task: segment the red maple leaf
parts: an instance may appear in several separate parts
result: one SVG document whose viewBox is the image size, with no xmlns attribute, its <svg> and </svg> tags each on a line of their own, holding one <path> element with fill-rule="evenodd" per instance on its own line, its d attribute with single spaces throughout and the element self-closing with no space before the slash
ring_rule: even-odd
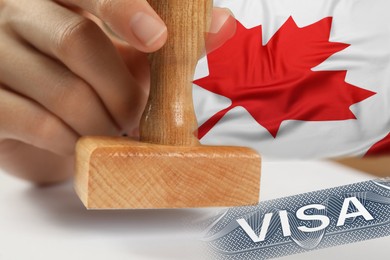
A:
<svg viewBox="0 0 390 260">
<path fill-rule="evenodd" d="M 349 107 L 375 94 L 375 93 L 344 82 L 347 71 L 312 71 L 311 69 L 324 61 L 333 54 L 347 48 L 348 44 L 333 42 L 329 41 L 332 18 L 328 17 L 306 27 L 299 28 L 291 16 L 265 46 L 262 45 L 262 26 L 247 29 L 237 21 L 237 30 L 233 38 L 216 50 L 208 54 L 209 76 L 193 82 L 199 86 L 214 93 L 230 98 L 232 105 L 217 113 L 204 123 L 199 129 L 199 139 L 210 131 L 227 112 L 236 107 L 240 106 L 246 109 L 257 122 L 268 130 L 275 138 L 283 121 L 288 120 L 317 121 L 326 121 L 356 119 L 355 115 L 350 111 Z"/>
</svg>

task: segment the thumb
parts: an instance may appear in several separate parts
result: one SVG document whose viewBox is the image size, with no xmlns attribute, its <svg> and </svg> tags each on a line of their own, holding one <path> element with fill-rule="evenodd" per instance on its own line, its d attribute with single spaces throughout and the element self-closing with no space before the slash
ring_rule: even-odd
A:
<svg viewBox="0 0 390 260">
<path fill-rule="evenodd" d="M 66 6 L 80 8 L 96 16 L 109 26 L 118 36 L 140 51 L 145 52 L 152 52 L 157 50 L 163 46 L 167 38 L 167 27 L 161 19 L 155 12 L 146 0 L 70 0 L 56 0 Z"/>
<path fill-rule="evenodd" d="M 229 9 L 223 8 L 214 8 L 212 14 L 212 19 L 210 29 L 207 35 L 206 42 L 206 54 L 207 54 L 219 48 L 220 47 L 235 35 L 237 27 L 237 22 L 233 14 Z"/>
</svg>

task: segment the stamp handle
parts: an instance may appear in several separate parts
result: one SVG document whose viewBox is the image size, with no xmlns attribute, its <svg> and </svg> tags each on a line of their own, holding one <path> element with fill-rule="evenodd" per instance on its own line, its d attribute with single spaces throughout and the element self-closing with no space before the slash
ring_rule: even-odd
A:
<svg viewBox="0 0 390 260">
<path fill-rule="evenodd" d="M 198 127 L 193 105 L 192 90 L 192 82 L 196 64 L 204 48 L 206 31 L 209 27 L 210 23 L 212 7 L 212 0 L 147 0 L 165 22 L 168 29 L 168 39 L 163 48 L 149 56 L 151 67 L 151 86 L 149 99 L 141 120 L 140 129 L 141 141 L 151 143 L 167 145 L 184 146 L 191 146 L 200 144 L 196 136 Z"/>
</svg>

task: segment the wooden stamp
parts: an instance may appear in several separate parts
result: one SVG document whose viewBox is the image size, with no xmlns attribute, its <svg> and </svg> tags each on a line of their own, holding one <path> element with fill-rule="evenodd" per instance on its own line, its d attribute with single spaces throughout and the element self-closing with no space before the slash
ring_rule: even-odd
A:
<svg viewBox="0 0 390 260">
<path fill-rule="evenodd" d="M 193 107 L 192 90 L 192 79 L 196 64 L 204 48 L 205 34 L 209 26 L 212 8 L 212 0 L 149 0 L 149 2 L 166 23 L 168 28 L 168 39 L 166 45 L 159 51 L 150 55 L 151 71 L 152 78 L 150 96 L 140 124 L 140 142 L 125 138 L 85 137 L 78 142 L 76 150 L 76 166 L 75 189 L 85 206 L 91 209 L 135 209 L 158 208 L 177 208 L 250 205 L 258 203 L 260 183 L 260 157 L 253 149 L 238 147 L 202 146 L 196 137 L 197 124 Z"/>
</svg>

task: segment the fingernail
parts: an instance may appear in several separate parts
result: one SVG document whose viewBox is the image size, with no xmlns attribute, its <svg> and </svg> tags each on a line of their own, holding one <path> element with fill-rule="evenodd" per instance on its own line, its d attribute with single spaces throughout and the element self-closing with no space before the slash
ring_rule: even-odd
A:
<svg viewBox="0 0 390 260">
<path fill-rule="evenodd" d="M 131 30 L 141 43 L 148 47 L 154 44 L 167 30 L 166 26 L 159 20 L 147 14 L 142 12 L 137 12 L 133 17 L 130 24 L 131 26 Z"/>
<path fill-rule="evenodd" d="M 218 33 L 222 28 L 225 24 L 229 18 L 234 17 L 233 13 L 228 9 L 226 8 L 214 8 L 212 15 L 212 21 L 210 27 L 210 33 Z"/>
</svg>

